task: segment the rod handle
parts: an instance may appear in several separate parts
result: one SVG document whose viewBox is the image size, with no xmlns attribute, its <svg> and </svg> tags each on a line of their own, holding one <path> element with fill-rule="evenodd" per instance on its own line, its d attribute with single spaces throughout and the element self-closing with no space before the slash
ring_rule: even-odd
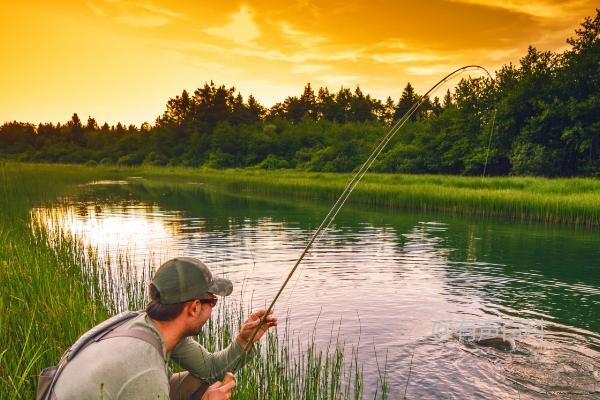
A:
<svg viewBox="0 0 600 400">
<path fill-rule="evenodd" d="M 223 384 L 226 384 L 232 381 L 235 381 L 235 377 L 233 373 L 229 372 L 226 372 L 223 380 Z"/>
</svg>

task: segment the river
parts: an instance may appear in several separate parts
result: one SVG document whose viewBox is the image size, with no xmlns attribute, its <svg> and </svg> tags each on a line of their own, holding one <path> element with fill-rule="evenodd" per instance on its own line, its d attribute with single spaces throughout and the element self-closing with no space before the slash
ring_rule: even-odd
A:
<svg viewBox="0 0 600 400">
<path fill-rule="evenodd" d="M 315 244 L 276 306 L 277 315 L 288 318 L 290 330 L 302 337 L 314 332 L 319 347 L 328 344 L 333 325 L 347 345 L 358 345 L 364 376 L 364 398 L 371 398 L 387 353 L 387 374 L 392 398 L 400 398 L 406 389 L 408 398 L 487 399 L 600 398 L 600 236 L 597 231 L 511 222 L 346 206 L 323 237 Z M 123 181 L 94 182 L 77 188 L 52 204 L 31 210 L 39 219 L 52 213 L 60 227 L 110 257 L 126 252 L 134 264 L 157 264 L 178 255 L 200 257 L 216 274 L 223 274 L 235 282 L 231 301 L 245 301 L 261 307 L 272 298 L 330 205 L 288 199 L 259 197 L 246 193 L 226 193 L 198 182 L 172 184 L 133 177 Z M 510 351 L 476 345 L 440 328 L 473 326 L 498 327 L 498 321 L 529 329 L 511 333 L 515 347 Z"/>
</svg>

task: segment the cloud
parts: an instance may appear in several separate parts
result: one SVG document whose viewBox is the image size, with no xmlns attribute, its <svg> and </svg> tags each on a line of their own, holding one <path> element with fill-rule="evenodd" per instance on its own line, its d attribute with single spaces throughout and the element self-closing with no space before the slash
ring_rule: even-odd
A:
<svg viewBox="0 0 600 400">
<path fill-rule="evenodd" d="M 163 7 L 159 7 L 151 3 L 143 1 L 123 1 L 102 0 L 94 2 L 88 1 L 86 4 L 96 17 L 109 18 L 115 22 L 136 27 L 156 27 L 165 25 L 170 23 L 177 18 L 181 18 L 179 14 Z"/>
<path fill-rule="evenodd" d="M 407 72 L 413 75 L 426 76 L 439 75 L 439 76 L 447 74 L 460 67 L 444 64 L 437 64 L 439 65 L 421 66 L 415 66 L 406 68 Z"/>
<path fill-rule="evenodd" d="M 213 44 L 198 42 L 194 41 L 178 40 L 165 40 L 167 39 L 156 42 L 169 49 L 183 51 L 183 52 L 192 51 L 197 51 L 220 54 L 224 54 L 226 52 L 224 48 L 220 46 Z"/>
<path fill-rule="evenodd" d="M 383 40 L 376 43 L 372 46 L 371 47 L 375 49 L 380 48 L 387 49 L 391 49 L 406 50 L 408 47 L 404 41 L 400 39 L 396 38 L 388 38 L 390 39 Z"/>
<path fill-rule="evenodd" d="M 100 7 L 91 2 L 87 2 L 86 4 L 94 14 L 95 15 L 98 17 L 106 17 L 107 15 L 103 8 Z"/>
<path fill-rule="evenodd" d="M 176 18 L 180 18 L 180 15 L 177 13 L 165 8 L 156 6 L 150 3 L 138 2 L 137 1 L 137 6 L 151 13 L 153 13 L 158 15 L 162 15 L 173 19 Z"/>
<path fill-rule="evenodd" d="M 294 63 L 305 63 L 313 61 L 321 62 L 326 61 L 355 61 L 361 57 L 362 50 L 338 50 L 322 48 L 317 48 L 309 50 L 293 52 L 288 54 L 280 50 L 269 48 L 256 46 L 252 47 L 242 47 L 232 48 L 227 51 L 243 56 L 261 58 L 270 61 L 280 61 Z"/>
<path fill-rule="evenodd" d="M 292 66 L 291 71 L 295 73 L 312 73 L 320 71 L 323 71 L 331 69 L 331 65 L 313 64 L 298 64 L 300 65 L 296 65 Z"/>
<path fill-rule="evenodd" d="M 323 75 L 316 78 L 326 84 L 335 85 L 348 86 L 352 86 L 359 81 L 359 76 L 348 75 Z"/>
<path fill-rule="evenodd" d="M 370 58 L 377 62 L 394 64 L 401 63 L 411 63 L 415 62 L 436 61 L 446 59 L 449 57 L 440 55 L 428 53 L 408 52 L 394 52 L 396 53 L 378 54 L 372 54 Z"/>
<path fill-rule="evenodd" d="M 214 61 L 209 61 L 201 59 L 195 59 L 190 62 L 189 65 L 198 68 L 207 73 L 217 73 L 222 74 L 233 75 L 237 76 L 243 74 L 244 70 L 229 64 L 225 64 L 220 62 Z"/>
<path fill-rule="evenodd" d="M 253 41 L 261 35 L 261 33 L 257 25 L 254 21 L 253 14 L 247 6 L 242 6 L 239 11 L 229 16 L 230 22 L 223 26 L 219 27 L 205 28 L 203 31 L 211 35 L 227 39 L 240 44 L 247 45 L 253 45 Z"/>
<path fill-rule="evenodd" d="M 526 14 L 534 17 L 551 18 L 560 18 L 574 13 L 586 6 L 588 2 L 584 0 L 566 2 L 562 1 L 557 2 L 534 0 L 512 0 L 496 1 L 492 2 L 488 0 L 448 0 L 452 2 L 470 4 L 493 8 L 498 8 L 517 13 Z"/>
<path fill-rule="evenodd" d="M 165 25 L 171 22 L 171 19 L 158 15 L 142 15 L 131 13 L 121 13 L 121 14 L 113 18 L 114 21 L 120 23 L 130 25 L 136 27 L 156 27 L 160 26 Z"/>
<path fill-rule="evenodd" d="M 279 24 L 282 33 L 285 38 L 302 47 L 308 48 L 316 46 L 326 41 L 326 38 L 323 36 L 310 33 L 298 30 L 294 28 L 288 23 L 283 22 Z"/>
</svg>

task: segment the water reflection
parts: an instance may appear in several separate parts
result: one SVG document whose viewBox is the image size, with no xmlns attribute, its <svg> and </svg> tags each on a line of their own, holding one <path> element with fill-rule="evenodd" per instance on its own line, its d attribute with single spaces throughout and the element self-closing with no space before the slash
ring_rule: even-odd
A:
<svg viewBox="0 0 600 400">
<path fill-rule="evenodd" d="M 538 364 L 562 366 L 551 360 L 570 358 L 590 367 L 575 370 L 571 389 L 592 391 L 598 369 L 600 288 L 599 260 L 600 253 L 595 234 L 552 227 L 478 221 L 394 212 L 368 211 L 347 207 L 339 215 L 335 225 L 314 246 L 277 305 L 279 314 L 289 312 L 291 329 L 301 335 L 317 328 L 317 343 L 328 343 L 331 324 L 341 320 L 340 334 L 348 343 L 359 343 L 365 367 L 366 397 L 372 397 L 371 386 L 378 378 L 373 349 L 387 353 L 393 393 L 403 392 L 410 358 L 414 353 L 413 372 L 408 392 L 416 398 L 497 398 L 516 397 L 519 390 L 522 398 L 546 398 L 552 385 L 533 373 Z M 262 305 L 270 301 L 325 212 L 327 207 L 302 202 L 234 196 L 196 185 L 168 184 L 135 180 L 126 185 L 85 185 L 77 195 L 52 207 L 32 209 L 32 215 L 46 222 L 50 230 L 61 227 L 109 257 L 125 251 L 137 265 L 151 260 L 153 265 L 178 255 L 196 256 L 235 282 L 234 297 L 252 297 L 254 304 Z M 432 321 L 501 317 L 545 319 L 548 323 L 547 344 L 521 343 L 526 352 L 509 356 L 488 350 L 470 349 L 453 339 L 432 337 Z M 558 372 L 555 381 L 565 378 Z"/>
</svg>

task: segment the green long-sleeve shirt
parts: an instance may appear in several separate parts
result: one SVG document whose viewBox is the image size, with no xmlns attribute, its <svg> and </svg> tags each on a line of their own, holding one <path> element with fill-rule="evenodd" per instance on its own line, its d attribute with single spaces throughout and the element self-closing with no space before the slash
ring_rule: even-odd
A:
<svg viewBox="0 0 600 400">
<path fill-rule="evenodd" d="M 56 383 L 55 393 L 58 400 L 85 399 L 123 400 L 128 399 L 169 399 L 169 386 L 168 382 L 171 372 L 167 366 L 170 358 L 194 375 L 211 383 L 222 378 L 226 372 L 242 365 L 251 355 L 240 361 L 244 356 L 244 348 L 235 340 L 222 351 L 211 353 L 189 336 L 179 342 L 171 353 L 167 353 L 164 342 L 159 331 L 146 314 L 139 315 L 117 329 L 142 329 L 156 335 L 162 346 L 162 355 L 151 344 L 135 338 L 127 337 L 116 337 L 91 344 L 83 350 L 67 364 Z"/>
</svg>

